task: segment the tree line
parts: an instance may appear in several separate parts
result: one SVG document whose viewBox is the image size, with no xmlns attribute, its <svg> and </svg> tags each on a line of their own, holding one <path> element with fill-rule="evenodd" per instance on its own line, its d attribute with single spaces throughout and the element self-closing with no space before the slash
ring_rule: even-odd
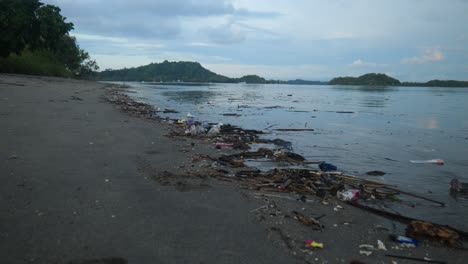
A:
<svg viewBox="0 0 468 264">
<path fill-rule="evenodd" d="M 75 37 L 69 35 L 70 31 L 74 29 L 73 23 L 67 22 L 65 17 L 60 14 L 61 10 L 59 7 L 43 3 L 38 0 L 0 0 L 0 72 L 29 74 L 48 75 L 68 77 L 79 77 L 84 78 L 89 76 L 99 68 L 95 61 L 91 59 L 89 54 L 78 45 Z"/>
</svg>

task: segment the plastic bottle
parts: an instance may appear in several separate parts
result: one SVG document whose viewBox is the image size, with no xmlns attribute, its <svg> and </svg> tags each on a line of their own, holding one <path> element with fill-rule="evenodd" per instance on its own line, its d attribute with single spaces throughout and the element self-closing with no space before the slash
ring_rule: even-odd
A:
<svg viewBox="0 0 468 264">
<path fill-rule="evenodd" d="M 445 163 L 444 160 L 440 159 L 431 159 L 429 160 L 410 160 L 411 163 L 420 164 L 432 164 L 443 165 Z"/>
<path fill-rule="evenodd" d="M 393 241 L 398 242 L 402 244 L 404 244 L 416 246 L 419 244 L 419 241 L 413 239 L 405 236 L 402 236 L 390 235 L 390 239 Z"/>
<path fill-rule="evenodd" d="M 357 200 L 360 196 L 360 190 L 355 189 L 352 189 L 341 192 L 339 190 L 337 193 L 337 197 L 342 201 L 353 201 Z"/>
<path fill-rule="evenodd" d="M 307 245 L 317 248 L 322 248 L 323 250 L 324 245 L 323 247 L 323 243 L 319 243 L 312 240 L 307 240 L 306 242 L 306 246 Z"/>
</svg>

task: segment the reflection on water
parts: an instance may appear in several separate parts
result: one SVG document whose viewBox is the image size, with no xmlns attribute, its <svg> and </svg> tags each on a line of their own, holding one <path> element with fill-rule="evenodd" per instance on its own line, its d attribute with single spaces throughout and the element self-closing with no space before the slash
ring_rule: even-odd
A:
<svg viewBox="0 0 468 264">
<path fill-rule="evenodd" d="M 165 91 L 161 93 L 164 96 L 171 100 L 178 101 L 184 103 L 200 104 L 205 103 L 209 101 L 218 95 L 218 92 L 213 91 L 191 90 L 186 91 L 182 90 L 181 91 L 175 90 L 177 91 L 168 90 L 170 91 Z"/>
<path fill-rule="evenodd" d="M 367 95 L 369 96 L 364 96 L 360 101 L 360 106 L 367 107 L 378 107 L 383 108 L 388 100 L 388 99 L 383 96 L 379 96 Z"/>
<path fill-rule="evenodd" d="M 345 91 L 367 92 L 372 93 L 382 93 L 393 92 L 398 91 L 399 87 L 389 86 L 331 86 L 331 89 Z"/>
<path fill-rule="evenodd" d="M 439 121 L 435 118 L 424 118 L 426 119 L 418 120 L 418 125 L 420 128 L 427 129 L 438 129 L 439 127 Z"/>
</svg>

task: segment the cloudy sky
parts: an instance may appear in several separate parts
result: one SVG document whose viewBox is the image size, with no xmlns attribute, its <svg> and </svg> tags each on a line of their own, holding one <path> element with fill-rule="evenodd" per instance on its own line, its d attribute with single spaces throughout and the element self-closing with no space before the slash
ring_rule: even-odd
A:
<svg viewBox="0 0 468 264">
<path fill-rule="evenodd" d="M 270 0 L 111 0 L 43 0 L 43 2 L 59 6 L 69 21 L 75 23 L 75 30 L 71 33 L 76 36 L 81 47 L 88 51 L 102 69 L 132 67 L 165 60 L 174 61 L 197 61 L 210 70 L 232 77 L 239 77 L 245 74 L 257 74 L 270 79 L 293 79 L 326 80 L 338 76 L 356 76 L 370 72 L 385 73 L 404 81 L 426 81 L 432 79 L 453 79 L 468 80 L 468 0 Z"/>
</svg>

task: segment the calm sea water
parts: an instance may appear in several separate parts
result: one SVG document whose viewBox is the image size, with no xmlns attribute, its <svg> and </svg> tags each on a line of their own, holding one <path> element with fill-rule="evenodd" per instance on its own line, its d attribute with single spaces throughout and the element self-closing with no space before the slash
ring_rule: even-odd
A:
<svg viewBox="0 0 468 264">
<path fill-rule="evenodd" d="M 223 84 L 200 86 L 171 86 L 130 83 L 132 88 L 129 95 L 138 100 L 153 105 L 157 108 L 178 110 L 181 114 L 160 114 L 164 116 L 182 119 L 189 112 L 200 121 L 227 123 L 247 128 L 260 130 L 282 128 L 313 128 L 315 132 L 273 132 L 265 137 L 270 138 L 280 138 L 293 142 L 293 151 L 304 156 L 309 160 L 327 161 L 336 165 L 340 171 L 398 185 L 401 189 L 423 195 L 446 203 L 446 207 L 441 208 L 419 200 L 410 200 L 416 203 L 416 208 L 392 205 L 393 209 L 403 214 L 468 229 L 468 197 L 450 195 L 449 184 L 451 179 L 456 178 L 468 183 L 468 89 L 462 88 L 390 87 L 271 85 Z M 410 160 L 437 159 L 445 159 L 445 165 L 441 166 L 430 164 L 412 164 Z M 380 177 L 365 176 L 365 173 L 372 170 L 380 170 L 388 173 Z M 235 113 L 241 115 L 237 117 L 221 115 L 225 113 Z"/>
</svg>

